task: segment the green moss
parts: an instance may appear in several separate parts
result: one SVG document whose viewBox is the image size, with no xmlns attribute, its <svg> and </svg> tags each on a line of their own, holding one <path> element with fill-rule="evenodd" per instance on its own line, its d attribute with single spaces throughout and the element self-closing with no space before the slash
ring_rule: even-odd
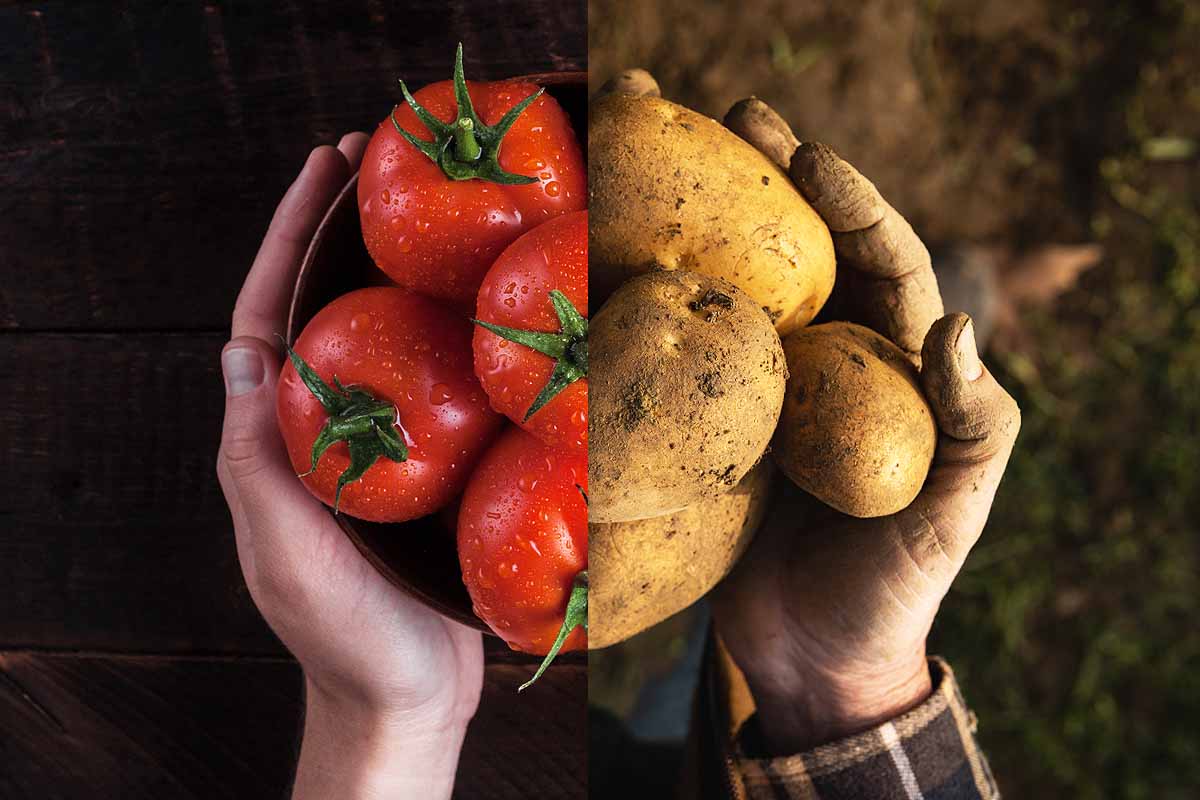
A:
<svg viewBox="0 0 1200 800">
<path fill-rule="evenodd" d="M 1194 621 L 1200 602 L 1200 323 L 1200 172 L 1194 159 L 1165 159 L 1145 142 L 1166 136 L 1194 139 L 1200 128 L 1200 103 L 1188 87 L 1194 79 L 1197 55 L 1187 43 L 1200 38 L 1200 15 L 1176 16 L 1173 33 L 1159 33 L 1125 105 L 1116 147 L 1098 162 L 1093 230 L 1107 249 L 1107 261 L 1057 306 L 1027 320 L 1035 347 L 1000 360 L 996 371 L 1025 409 L 1022 435 L 983 539 L 947 602 L 935 628 L 935 648 L 956 664 L 980 721 L 980 736 L 1008 795 L 1024 797 L 1191 798 L 1200 784 L 1200 633 Z"/>
</svg>

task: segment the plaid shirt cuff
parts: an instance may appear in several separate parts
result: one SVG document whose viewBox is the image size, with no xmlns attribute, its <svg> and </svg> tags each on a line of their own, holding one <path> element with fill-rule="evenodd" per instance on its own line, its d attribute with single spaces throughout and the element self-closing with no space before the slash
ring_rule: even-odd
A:
<svg viewBox="0 0 1200 800">
<path fill-rule="evenodd" d="M 929 661 L 934 689 L 929 698 L 916 708 L 867 732 L 799 754 L 775 758 L 754 757 L 763 750 L 758 745 L 756 717 L 751 715 L 737 731 L 726 756 L 732 773 L 748 800 L 892 800 L 997 800 L 1000 796 L 986 761 L 975 741 L 976 718 L 967 708 L 948 665 L 936 656 Z"/>
</svg>

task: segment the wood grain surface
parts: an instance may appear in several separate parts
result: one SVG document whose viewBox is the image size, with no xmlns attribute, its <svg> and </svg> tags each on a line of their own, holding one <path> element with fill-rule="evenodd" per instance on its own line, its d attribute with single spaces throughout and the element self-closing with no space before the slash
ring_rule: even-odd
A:
<svg viewBox="0 0 1200 800">
<path fill-rule="evenodd" d="M 217 358 L 238 289 L 273 209 L 310 149 L 352 130 L 372 130 L 399 98 L 397 77 L 415 86 L 449 76 L 455 42 L 461 39 L 472 79 L 587 67 L 583 2 L 230 2 L 43 2 L 0 5 L 0 379 L 0 577 L 0 798 L 284 797 L 293 767 L 301 702 L 299 672 L 251 604 L 238 569 L 230 521 L 213 474 L 223 401 Z M 518 700 L 513 689 L 530 671 L 529 662 L 492 639 L 483 706 L 468 736 L 459 778 L 459 797 L 576 797 L 584 794 L 586 658 L 570 657 Z"/>
<path fill-rule="evenodd" d="M 347 1 L 331 2 L 57 2 L 5 5 L 0 12 L 0 249 L 4 255 L 0 288 L 0 328 L 35 330 L 222 329 L 228 324 L 231 303 L 275 204 L 311 148 L 353 130 L 371 131 L 401 99 L 397 79 L 415 86 L 450 77 L 455 41 L 463 41 L 468 78 L 487 79 L 531 72 L 586 68 L 585 10 L 580 2 Z"/>
<path fill-rule="evenodd" d="M 294 662 L 284 659 L 247 659 L 0 652 L 0 797 L 75 800 L 118 797 L 122 800 L 283 798 L 290 784 L 303 712 L 302 677 Z M 582 746 L 586 710 L 575 700 L 586 691 L 586 665 L 572 665 L 555 670 L 551 681 L 537 683 L 538 700 L 515 706 L 510 699 L 528 671 L 522 666 L 494 664 L 487 667 L 480 711 L 471 723 L 462 756 L 454 797 L 523 800 L 528 797 L 579 798 L 587 793 Z"/>
</svg>

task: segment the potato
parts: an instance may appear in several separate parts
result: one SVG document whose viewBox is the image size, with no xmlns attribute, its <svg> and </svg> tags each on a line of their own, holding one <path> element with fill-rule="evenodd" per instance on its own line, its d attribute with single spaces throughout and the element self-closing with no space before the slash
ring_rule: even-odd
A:
<svg viewBox="0 0 1200 800">
<path fill-rule="evenodd" d="M 589 520 L 595 522 L 615 522 L 665 515 L 730 490 L 762 456 L 778 419 L 787 375 L 781 343 L 765 312 L 741 290 L 718 278 L 682 270 L 641 275 L 622 286 L 590 321 L 589 428 Z"/>
<path fill-rule="evenodd" d="M 767 459 L 754 468 L 732 490 L 670 515 L 627 522 L 589 525 L 589 649 L 606 647 L 626 639 L 654 625 L 697 601 L 725 576 L 745 551 L 764 516 L 773 472 Z"/>
<path fill-rule="evenodd" d="M 917 371 L 899 348 L 873 331 L 855 324 L 836 322 L 799 330 L 783 340 L 790 376 L 779 426 L 772 442 L 772 454 L 778 466 L 800 487 L 836 510 L 858 517 L 875 517 L 894 513 L 910 505 L 926 479 L 934 453 L 938 433 L 932 412 L 919 387 Z"/>
<path fill-rule="evenodd" d="M 808 323 L 826 301 L 834 284 L 835 260 L 831 235 L 825 224 L 794 187 L 787 174 L 756 149 L 713 120 L 658 97 L 609 94 L 592 103 L 589 116 L 589 273 L 594 297 L 603 298 L 631 276 L 658 269 L 696 271 L 733 282 L 769 313 L 782 336 Z"/>
</svg>

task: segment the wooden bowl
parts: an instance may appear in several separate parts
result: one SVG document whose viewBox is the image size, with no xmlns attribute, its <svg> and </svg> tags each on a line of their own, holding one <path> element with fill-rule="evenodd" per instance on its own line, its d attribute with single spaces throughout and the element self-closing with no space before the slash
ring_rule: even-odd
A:
<svg viewBox="0 0 1200 800">
<path fill-rule="evenodd" d="M 367 522 L 338 513 L 334 519 L 367 560 L 390 582 L 451 619 L 494 636 L 490 628 L 473 613 L 471 601 L 462 580 L 454 537 L 437 514 L 404 524 L 383 524 Z M 363 243 L 357 203 L 357 172 L 334 200 L 315 233 L 298 274 L 292 296 L 286 338 L 291 345 L 312 317 L 329 302 L 351 290 L 381 283 L 379 270 L 374 266 Z M 528 74 L 517 79 L 542 85 L 569 113 L 577 136 L 586 136 L 587 108 L 586 72 Z"/>
</svg>

